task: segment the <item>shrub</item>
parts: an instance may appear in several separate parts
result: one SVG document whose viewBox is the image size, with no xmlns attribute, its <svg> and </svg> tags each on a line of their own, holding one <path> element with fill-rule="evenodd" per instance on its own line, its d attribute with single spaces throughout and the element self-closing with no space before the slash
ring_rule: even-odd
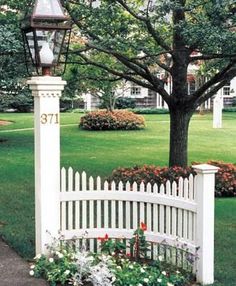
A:
<svg viewBox="0 0 236 286">
<path fill-rule="evenodd" d="M 169 114 L 169 110 L 164 108 L 136 108 L 132 110 L 134 113 L 139 114 Z"/>
<path fill-rule="evenodd" d="M 145 184 L 149 183 L 153 184 L 157 183 L 159 185 L 166 182 L 168 180 L 173 181 L 177 181 L 180 177 L 187 178 L 190 174 L 194 172 L 192 168 L 173 167 L 167 168 L 169 167 L 162 167 L 143 165 L 145 166 L 139 167 L 141 166 L 136 166 L 132 168 L 121 168 L 115 169 L 112 173 L 111 177 L 109 177 L 109 181 L 110 181 L 114 180 L 117 184 L 119 181 L 125 182 L 129 181 L 131 183 L 136 182 L 139 184 L 142 182 L 146 183 Z"/>
<path fill-rule="evenodd" d="M 110 181 L 114 180 L 116 182 L 120 181 L 125 182 L 129 181 L 130 183 L 137 182 L 139 185 L 142 181 L 146 184 L 149 183 L 153 184 L 156 183 L 159 185 L 166 182 L 168 180 L 172 181 L 170 182 L 177 181 L 180 177 L 187 178 L 191 173 L 195 174 L 193 169 L 190 167 L 186 168 L 176 167 L 161 167 L 143 165 L 142 167 L 136 166 L 132 168 L 119 168 L 114 170 L 109 178 Z M 219 167 L 218 171 L 215 178 L 215 197 L 229 197 L 236 196 L 236 165 L 217 161 L 209 161 L 206 163 Z M 198 162 L 193 164 L 199 164 Z"/>
<path fill-rule="evenodd" d="M 230 197 L 235 196 L 236 196 L 236 165 L 234 164 L 221 162 L 219 161 L 208 161 L 208 165 L 209 164 L 219 167 L 219 169 L 217 173 L 216 172 L 215 188 L 215 192 L 216 196 Z"/>
<path fill-rule="evenodd" d="M 145 124 L 145 121 L 143 117 L 135 114 L 132 112 L 125 110 L 115 110 L 112 112 L 110 112 L 102 110 L 103 111 L 94 111 L 90 112 L 81 118 L 80 124 L 79 126 L 84 129 L 89 130 L 134 130 L 144 128 Z"/>
<path fill-rule="evenodd" d="M 120 109 L 125 109 L 129 108 L 131 109 L 135 108 L 136 105 L 135 100 L 134 98 L 122 97 L 121 97 L 117 99 L 115 104 L 115 108 Z"/>
<path fill-rule="evenodd" d="M 228 108 L 224 108 L 223 111 L 224 112 L 236 112 L 236 107 L 226 107 Z"/>
</svg>

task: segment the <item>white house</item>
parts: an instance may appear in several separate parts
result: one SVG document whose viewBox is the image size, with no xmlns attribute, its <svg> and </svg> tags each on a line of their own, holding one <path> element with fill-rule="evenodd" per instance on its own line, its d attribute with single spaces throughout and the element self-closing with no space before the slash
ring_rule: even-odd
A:
<svg viewBox="0 0 236 286">
<path fill-rule="evenodd" d="M 136 108 L 168 108 L 167 104 L 164 101 L 161 96 L 153 91 L 130 82 L 126 83 L 127 88 L 125 88 L 121 96 L 129 98 L 135 98 Z M 232 106 L 233 99 L 236 95 L 236 76 L 229 84 L 223 87 L 217 94 L 223 97 L 223 101 L 224 107 Z M 85 104 L 85 110 L 92 110 L 98 108 L 99 104 L 99 99 L 91 94 L 84 94 L 83 96 Z M 197 87 L 197 82 L 192 74 L 188 74 L 188 88 L 189 94 L 193 93 Z M 212 109 L 212 100 L 210 99 L 204 103 L 204 109 Z M 172 86 L 171 80 L 165 84 L 166 91 L 171 92 Z"/>
</svg>

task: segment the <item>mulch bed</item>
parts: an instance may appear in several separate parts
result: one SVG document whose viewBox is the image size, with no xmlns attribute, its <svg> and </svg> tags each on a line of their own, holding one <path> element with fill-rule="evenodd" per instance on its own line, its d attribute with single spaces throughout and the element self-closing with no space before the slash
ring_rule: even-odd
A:
<svg viewBox="0 0 236 286">
<path fill-rule="evenodd" d="M 12 124 L 12 122 L 3 120 L 0 120 L 0 126 L 4 126 L 7 125 Z"/>
</svg>

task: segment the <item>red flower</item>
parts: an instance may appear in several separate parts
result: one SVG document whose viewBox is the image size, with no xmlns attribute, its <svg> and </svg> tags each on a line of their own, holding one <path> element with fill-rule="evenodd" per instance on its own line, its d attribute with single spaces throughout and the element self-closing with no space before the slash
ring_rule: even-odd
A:
<svg viewBox="0 0 236 286">
<path fill-rule="evenodd" d="M 141 230 L 146 231 L 147 229 L 147 227 L 145 223 L 141 222 L 141 228 L 140 226 Z"/>
<path fill-rule="evenodd" d="M 99 240 L 102 242 L 107 241 L 109 238 L 108 234 L 105 234 L 105 237 L 98 237 L 98 241 Z"/>
</svg>

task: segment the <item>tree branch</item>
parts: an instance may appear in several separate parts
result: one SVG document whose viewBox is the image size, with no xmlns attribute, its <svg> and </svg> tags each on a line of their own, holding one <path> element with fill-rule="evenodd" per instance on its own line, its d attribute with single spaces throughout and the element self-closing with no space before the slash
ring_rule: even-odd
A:
<svg viewBox="0 0 236 286">
<path fill-rule="evenodd" d="M 236 54 L 210 54 L 208 55 L 204 55 L 194 56 L 190 57 L 190 62 L 201 60 L 205 60 L 220 59 L 226 58 L 228 59 L 235 58 L 236 56 Z"/>
<path fill-rule="evenodd" d="M 236 60 L 227 65 L 223 70 L 219 72 L 208 81 L 204 84 L 196 91 L 193 93 L 192 97 L 194 98 L 198 98 L 204 94 L 208 89 L 216 84 L 221 81 L 227 79 L 228 81 L 232 79 L 236 74 L 236 68 L 234 67 L 236 63 Z M 234 76 L 231 77 L 231 73 L 233 72 Z"/>
<path fill-rule="evenodd" d="M 160 35 L 153 27 L 150 21 L 150 19 L 149 17 L 145 17 L 138 15 L 122 0 L 117 0 L 118 3 L 128 12 L 135 18 L 140 21 L 141 21 L 146 24 L 147 28 L 148 31 L 153 38 L 159 46 L 161 46 L 164 50 L 168 51 L 172 50 L 171 49 L 164 41 Z"/>
<path fill-rule="evenodd" d="M 89 59 L 84 55 L 80 54 L 79 56 L 85 61 L 85 64 L 95 66 L 107 71 L 109 73 L 135 83 L 145 88 L 147 88 L 159 93 L 163 96 L 164 100 L 168 101 L 170 97 L 170 95 L 166 92 L 164 88 L 156 83 L 156 78 L 152 78 L 153 84 L 149 84 L 151 83 L 148 81 L 143 81 L 134 76 L 136 74 L 132 75 L 126 72 L 121 72 L 114 69 L 108 67 L 102 63 L 95 62 Z M 163 85 L 164 86 L 164 82 Z"/>
</svg>

